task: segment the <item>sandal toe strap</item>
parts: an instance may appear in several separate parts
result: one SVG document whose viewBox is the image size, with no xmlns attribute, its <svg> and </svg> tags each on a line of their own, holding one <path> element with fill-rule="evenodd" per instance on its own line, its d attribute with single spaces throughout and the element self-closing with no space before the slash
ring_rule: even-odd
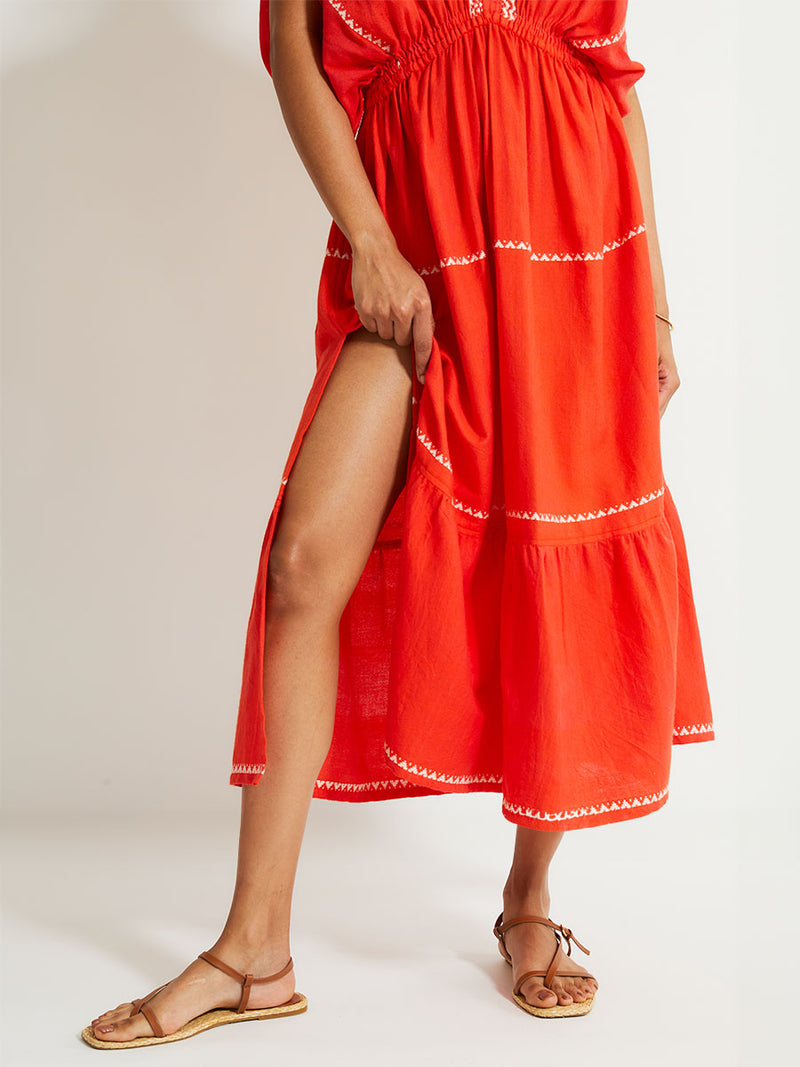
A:
<svg viewBox="0 0 800 1067">
<path fill-rule="evenodd" d="M 154 990 L 145 997 L 132 1001 L 132 1009 L 128 1016 L 131 1018 L 137 1014 L 142 1014 L 150 1026 L 155 1037 L 161 1037 L 166 1036 L 157 1016 L 152 1008 L 148 1004 L 149 1000 L 166 987 L 167 982 Z"/>
<path fill-rule="evenodd" d="M 153 1009 L 145 1004 L 140 1005 L 140 1011 L 150 1025 L 155 1037 L 164 1037 L 165 1033 Z"/>
</svg>

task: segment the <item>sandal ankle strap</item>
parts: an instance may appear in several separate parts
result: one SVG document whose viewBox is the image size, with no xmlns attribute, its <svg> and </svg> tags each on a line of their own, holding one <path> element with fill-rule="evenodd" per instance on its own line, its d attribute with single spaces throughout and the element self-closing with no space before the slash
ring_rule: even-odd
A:
<svg viewBox="0 0 800 1067">
<path fill-rule="evenodd" d="M 242 974 L 209 952 L 205 951 L 199 954 L 198 958 L 202 959 L 241 983 L 242 989 L 239 1003 L 236 1009 L 237 1013 L 244 1013 L 249 998 L 251 986 L 256 983 L 262 983 L 274 981 L 282 977 L 290 971 L 293 965 L 293 960 L 291 956 L 283 968 L 271 975 L 263 977 L 255 977 L 251 974 Z"/>
<path fill-rule="evenodd" d="M 506 949 L 504 935 L 507 930 L 521 923 L 534 922 L 542 924 L 554 930 L 559 944 L 561 935 L 565 938 L 567 945 L 567 955 L 571 956 L 572 941 L 588 956 L 591 952 L 575 936 L 571 929 L 542 916 L 528 915 L 523 915 L 507 921 L 503 922 L 503 913 L 501 912 L 496 921 L 494 927 L 495 935 Z"/>
</svg>

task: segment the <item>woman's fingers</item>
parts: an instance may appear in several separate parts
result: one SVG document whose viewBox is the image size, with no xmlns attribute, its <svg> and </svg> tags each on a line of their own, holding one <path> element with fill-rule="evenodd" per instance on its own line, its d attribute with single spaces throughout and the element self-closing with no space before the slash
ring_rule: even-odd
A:
<svg viewBox="0 0 800 1067">
<path fill-rule="evenodd" d="M 411 305 L 402 305 L 395 313 L 397 317 L 389 319 L 391 330 L 382 336 L 394 339 L 399 346 L 414 345 L 414 354 L 415 372 L 420 382 L 424 384 L 424 376 L 432 351 L 432 342 L 435 325 L 430 299 L 426 287 L 424 294 L 418 292 Z"/>
<path fill-rule="evenodd" d="M 671 398 L 677 390 L 680 383 L 676 370 L 667 370 L 659 375 L 659 392 L 660 398 L 659 402 L 660 416 L 664 416 L 663 415 Z"/>
<path fill-rule="evenodd" d="M 671 340 L 667 334 L 660 340 L 659 349 L 658 372 L 659 404 L 659 417 L 662 417 L 672 396 L 673 396 L 680 384 L 680 380 L 672 349 Z M 666 322 L 663 329 L 668 330 Z"/>
<path fill-rule="evenodd" d="M 435 325 L 431 306 L 430 302 L 415 316 L 413 326 L 413 338 L 415 370 L 420 383 L 424 385 L 425 372 L 431 356 L 433 336 Z"/>
<path fill-rule="evenodd" d="M 423 279 L 395 247 L 383 247 L 377 250 L 371 249 L 368 255 L 353 254 L 351 278 L 355 304 L 360 320 L 366 329 L 377 334 L 384 340 L 393 340 L 400 346 L 415 345 L 415 372 L 420 382 L 424 382 L 424 374 L 431 355 L 434 324 L 430 295 Z"/>
</svg>

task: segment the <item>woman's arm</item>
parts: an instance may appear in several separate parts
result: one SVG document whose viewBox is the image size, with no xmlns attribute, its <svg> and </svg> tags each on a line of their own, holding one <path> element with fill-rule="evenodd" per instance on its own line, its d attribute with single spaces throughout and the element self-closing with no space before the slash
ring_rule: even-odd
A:
<svg viewBox="0 0 800 1067">
<path fill-rule="evenodd" d="M 646 228 L 653 286 L 655 309 L 659 314 L 669 317 L 669 312 L 663 267 L 657 233 L 648 143 L 642 111 L 635 86 L 628 93 L 630 112 L 622 118 L 634 161 L 643 208 Z M 660 414 L 663 415 L 670 398 L 678 388 L 680 381 L 675 363 L 669 327 L 662 319 L 656 318 L 659 352 L 659 371 Z"/>
<path fill-rule="evenodd" d="M 386 339 L 393 339 L 402 346 L 414 342 L 417 374 L 422 382 L 430 354 L 434 320 L 428 290 L 425 282 L 400 253 L 365 171 L 348 116 L 325 77 L 321 53 L 321 8 L 317 0 L 283 0 L 270 4 L 270 63 L 273 81 L 284 121 L 296 150 L 328 210 L 352 248 L 352 286 L 355 305 L 364 327 Z"/>
</svg>

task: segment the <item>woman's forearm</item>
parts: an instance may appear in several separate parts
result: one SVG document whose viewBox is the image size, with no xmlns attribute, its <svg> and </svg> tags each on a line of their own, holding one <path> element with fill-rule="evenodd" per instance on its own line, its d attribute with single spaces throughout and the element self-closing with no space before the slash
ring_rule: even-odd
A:
<svg viewBox="0 0 800 1067">
<path fill-rule="evenodd" d="M 353 135 L 350 119 L 327 81 L 321 60 L 320 4 L 307 0 L 286 0 L 270 7 L 270 63 L 274 85 L 284 120 L 296 150 L 328 210 L 354 250 L 393 245 L 394 239 L 365 172 Z"/>
<path fill-rule="evenodd" d="M 664 274 L 656 226 L 648 142 L 642 112 L 635 86 L 629 91 L 628 98 L 631 109 L 627 115 L 622 117 L 636 169 L 647 234 L 656 311 L 668 317 L 669 313 Z"/>
</svg>

